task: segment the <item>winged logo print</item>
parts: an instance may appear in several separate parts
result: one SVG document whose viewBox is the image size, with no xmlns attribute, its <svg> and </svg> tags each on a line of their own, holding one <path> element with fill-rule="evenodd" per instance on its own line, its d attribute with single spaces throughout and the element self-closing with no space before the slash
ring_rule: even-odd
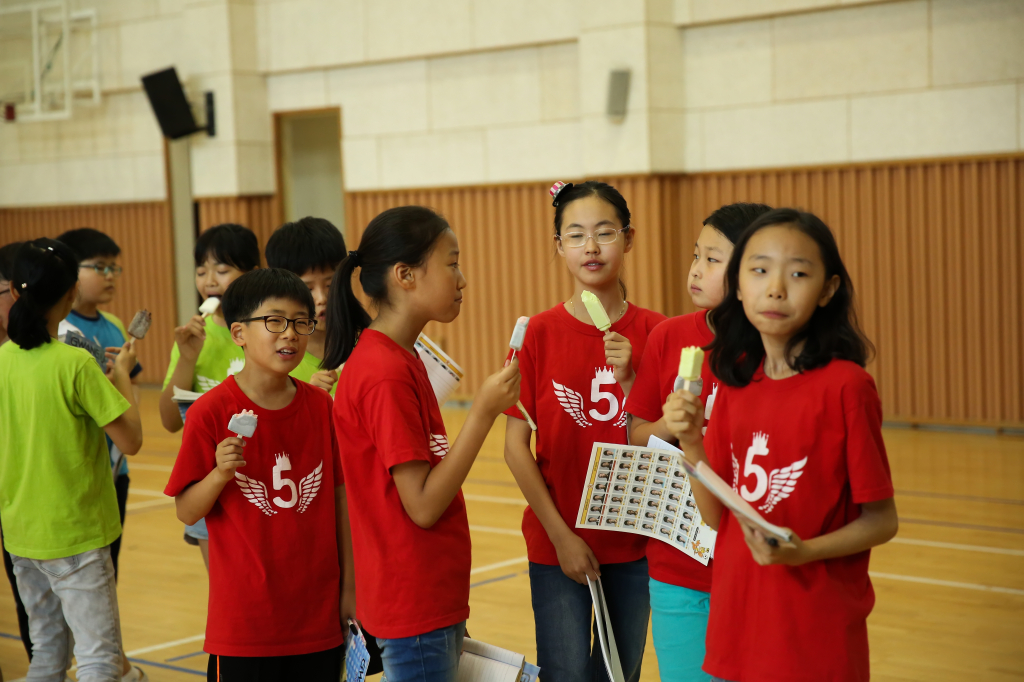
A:
<svg viewBox="0 0 1024 682">
<path fill-rule="evenodd" d="M 738 485 L 739 487 L 740 469 L 739 463 L 734 453 L 732 453 L 732 461 L 733 477 L 732 488 L 734 492 L 739 492 Z"/>
<path fill-rule="evenodd" d="M 586 418 L 584 411 L 584 401 L 582 395 L 569 388 L 558 383 L 552 380 L 554 391 L 559 403 L 563 408 L 576 422 L 580 426 L 585 428 L 593 425 Z"/>
<path fill-rule="evenodd" d="M 625 427 L 627 423 L 627 413 L 625 409 L 623 409 L 619 417 L 614 424 L 615 427 Z"/>
<path fill-rule="evenodd" d="M 271 505 L 269 501 L 266 487 L 262 482 L 248 477 L 236 470 L 235 475 L 236 482 L 241 489 L 244 496 L 252 503 L 264 513 L 270 517 L 278 512 Z"/>
<path fill-rule="evenodd" d="M 297 512 L 302 513 L 305 511 L 316 496 L 320 487 L 322 478 L 322 459 L 317 467 L 309 474 L 301 479 L 299 485 L 299 502 Z"/>
<path fill-rule="evenodd" d="M 201 375 L 196 375 L 196 382 L 200 388 L 199 392 L 204 393 L 211 390 L 220 384 L 220 382 Z"/>
<path fill-rule="evenodd" d="M 807 456 L 805 458 L 786 467 L 773 470 L 769 476 L 768 487 L 768 495 L 765 503 L 758 508 L 766 513 L 770 513 L 778 503 L 789 497 L 794 490 L 798 479 L 802 476 L 804 467 L 807 461 Z"/>
<path fill-rule="evenodd" d="M 449 448 L 449 443 L 447 437 L 443 435 L 430 434 L 430 439 L 429 448 L 432 454 L 441 458 L 443 458 L 448 454 Z"/>
</svg>

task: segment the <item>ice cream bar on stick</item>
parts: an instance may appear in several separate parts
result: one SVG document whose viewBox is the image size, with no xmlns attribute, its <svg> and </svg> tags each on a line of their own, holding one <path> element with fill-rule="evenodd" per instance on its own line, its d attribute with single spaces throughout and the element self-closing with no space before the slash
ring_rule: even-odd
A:
<svg viewBox="0 0 1024 682">
<path fill-rule="evenodd" d="M 234 414 L 231 418 L 228 425 L 228 430 L 234 433 L 239 437 L 244 438 L 252 438 L 257 425 L 257 416 L 252 410 L 244 410 L 240 413 Z"/>
<path fill-rule="evenodd" d="M 525 335 L 529 321 L 529 317 L 523 316 L 518 318 L 513 334 L 510 341 L 510 347 L 513 351 L 512 358 L 514 359 L 517 352 L 521 351 L 525 339 Z M 520 411 L 533 431 L 537 431 L 537 427 L 535 423 L 529 415 L 520 401 L 517 401 L 517 406 Z"/>
<path fill-rule="evenodd" d="M 704 358 L 704 352 L 700 347 L 694 346 L 682 348 L 680 357 L 680 361 L 677 379 L 674 386 L 675 390 L 687 390 L 693 393 L 691 389 L 692 384 L 701 378 L 701 370 Z"/>
<path fill-rule="evenodd" d="M 611 322 L 609 317 L 599 299 L 591 291 L 584 291 L 581 295 L 582 300 L 586 308 L 596 327 L 603 332 L 607 332 L 611 326 Z"/>
<path fill-rule="evenodd" d="M 220 298 L 212 296 L 208 298 L 200 305 L 199 310 L 202 315 L 203 319 L 205 319 L 217 311 L 220 306 Z"/>
<path fill-rule="evenodd" d="M 127 328 L 127 332 L 131 338 L 132 346 L 136 339 L 143 339 L 150 327 L 152 322 L 152 315 L 146 308 L 137 312 Z"/>
</svg>

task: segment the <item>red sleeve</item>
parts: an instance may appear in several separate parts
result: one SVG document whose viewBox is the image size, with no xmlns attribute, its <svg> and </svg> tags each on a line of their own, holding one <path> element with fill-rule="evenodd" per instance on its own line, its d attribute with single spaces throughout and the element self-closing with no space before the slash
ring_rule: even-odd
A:
<svg viewBox="0 0 1024 682">
<path fill-rule="evenodd" d="M 536 423 L 536 368 L 530 351 L 537 343 L 536 335 L 531 333 L 531 329 L 528 327 L 523 349 L 517 352 L 521 377 L 521 384 L 520 401 L 529 413 Z M 513 405 L 503 414 L 526 421 L 517 405 Z"/>
<path fill-rule="evenodd" d="M 330 432 L 332 456 L 331 459 L 334 470 L 335 483 L 335 487 L 344 485 L 344 477 L 340 457 L 340 449 L 338 440 L 335 429 L 332 409 L 328 409 L 327 414 L 327 418 L 330 424 Z"/>
<path fill-rule="evenodd" d="M 657 422 L 662 416 L 663 398 L 660 394 L 660 372 L 663 367 L 663 340 L 666 336 L 656 327 L 648 339 L 646 347 L 630 393 L 627 400 L 626 411 L 631 414 L 648 422 Z"/>
<path fill-rule="evenodd" d="M 846 461 L 853 501 L 858 504 L 884 500 L 894 496 L 891 474 L 881 430 L 882 420 L 881 403 L 873 383 L 869 381 L 856 388 L 855 406 L 846 411 L 844 417 L 846 432 Z"/>
<path fill-rule="evenodd" d="M 203 479 L 216 467 L 217 431 L 214 424 L 214 416 L 204 403 L 201 399 L 190 407 L 185 421 L 182 442 L 170 477 L 163 494 L 173 497 L 179 495 L 185 488 Z"/>
<path fill-rule="evenodd" d="M 424 420 L 421 405 L 422 398 L 412 384 L 400 380 L 390 379 L 379 382 L 364 395 L 360 411 L 363 424 L 373 425 L 369 435 L 385 467 L 389 470 L 393 467 L 406 462 L 421 460 L 430 462 L 429 442 L 430 438 L 430 425 Z M 427 399 L 434 399 L 433 394 Z"/>
</svg>

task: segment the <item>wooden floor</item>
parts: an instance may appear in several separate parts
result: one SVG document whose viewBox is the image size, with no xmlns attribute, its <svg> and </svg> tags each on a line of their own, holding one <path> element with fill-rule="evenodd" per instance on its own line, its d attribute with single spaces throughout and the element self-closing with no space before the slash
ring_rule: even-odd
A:
<svg viewBox="0 0 1024 682">
<path fill-rule="evenodd" d="M 878 602 L 869 622 L 874 679 L 887 681 L 1024 680 L 1024 438 L 896 429 L 884 432 L 895 482 L 901 524 L 898 538 L 875 551 L 871 565 Z M 171 501 L 161 495 L 181 439 L 163 432 L 157 414 L 157 391 L 145 390 L 143 400 L 146 440 L 142 453 L 131 460 L 131 488 L 121 561 L 119 594 L 126 649 L 154 682 L 193 680 L 205 674 L 206 658 L 201 652 L 207 597 L 207 577 L 197 548 L 185 545 Z M 470 628 L 474 637 L 536 657 L 525 547 L 519 528 L 524 502 L 502 458 L 503 420 L 490 435 L 465 487 L 474 546 Z M 13 601 L 6 581 L 0 581 L 0 665 L 7 681 L 24 676 L 28 661 L 18 638 Z M 649 640 L 644 662 L 643 681 L 659 680 L 655 651 Z M 451 438 L 456 434 L 466 413 L 447 409 L 444 416 Z"/>
</svg>

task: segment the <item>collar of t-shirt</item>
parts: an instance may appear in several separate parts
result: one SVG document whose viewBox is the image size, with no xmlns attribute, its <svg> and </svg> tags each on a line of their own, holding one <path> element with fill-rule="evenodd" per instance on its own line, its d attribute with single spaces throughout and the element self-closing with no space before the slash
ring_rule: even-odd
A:
<svg viewBox="0 0 1024 682">
<path fill-rule="evenodd" d="M 599 330 L 594 324 L 585 322 L 576 318 L 566 309 L 564 304 L 560 303 L 554 307 L 558 318 L 575 331 L 587 335 L 599 337 L 603 337 L 606 333 Z M 617 332 L 621 329 L 629 326 L 635 318 L 639 309 L 636 305 L 628 304 L 627 310 L 623 316 L 612 324 L 610 331 Z"/>
<path fill-rule="evenodd" d="M 283 408 L 275 410 L 262 407 L 253 402 L 242 390 L 237 384 L 233 375 L 226 378 L 224 382 L 233 397 L 238 401 L 238 405 L 243 409 L 253 410 L 258 414 L 260 425 L 264 425 L 267 420 L 274 421 L 288 420 L 298 411 L 303 401 L 303 394 L 304 388 L 301 381 L 297 381 L 289 377 L 289 381 L 296 387 L 296 392 L 289 404 Z"/>
</svg>

